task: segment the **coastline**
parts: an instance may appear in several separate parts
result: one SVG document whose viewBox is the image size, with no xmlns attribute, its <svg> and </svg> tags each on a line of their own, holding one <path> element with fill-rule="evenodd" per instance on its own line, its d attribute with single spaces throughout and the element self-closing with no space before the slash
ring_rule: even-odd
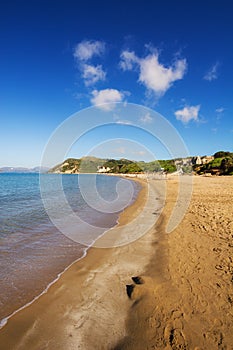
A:
<svg viewBox="0 0 233 350">
<path fill-rule="evenodd" d="M 31 293 L 32 297 L 27 300 L 25 300 L 25 303 L 20 305 L 16 305 L 16 307 L 9 313 L 2 318 L 0 320 L 0 330 L 7 324 L 8 320 L 22 310 L 28 307 L 41 297 L 44 294 L 46 294 L 50 287 L 58 281 L 59 279 L 71 266 L 79 261 L 85 257 L 88 251 L 91 247 L 91 246 L 81 247 L 81 244 L 80 247 L 80 253 L 77 257 L 72 260 L 70 259 L 69 263 L 57 271 L 57 274 L 54 274 L 53 279 L 47 279 L 48 282 L 44 284 L 44 289 L 38 289 L 39 293 L 35 294 Z M 137 201 L 137 197 L 133 199 L 133 203 L 129 205 L 130 206 L 126 208 L 126 217 L 129 209 L 129 212 L 131 212 L 131 215 L 127 216 L 132 218 L 132 211 L 130 208 L 132 205 L 134 209 L 134 202 Z M 125 212 L 125 208 L 118 216 L 118 218 L 116 218 L 114 226 L 111 228 L 117 227 L 119 224 L 120 217 L 123 212 Z M 107 232 L 111 229 L 110 227 L 110 229 L 106 229 L 106 231 L 100 236 L 95 240 L 97 240 Z M 143 187 L 139 187 L 137 191 L 140 192 L 142 188 Z M 141 181 L 134 181 L 137 182 L 142 183 Z M 12 305 L 12 301 L 11 300 L 11 304 L 13 307 L 14 303 Z M 92 246 L 95 244 L 94 240 Z M 128 179 L 132 181 L 134 180 Z"/>
<path fill-rule="evenodd" d="M 233 193 L 233 177 L 194 177 L 192 200 L 183 220 L 171 234 L 165 234 L 165 228 L 175 203 L 179 186 L 178 178 L 173 177 L 165 181 L 151 180 L 150 182 L 161 198 L 161 184 L 166 183 L 167 196 L 164 209 L 155 225 L 145 235 L 131 243 L 120 247 L 100 249 L 90 248 L 85 258 L 71 266 L 49 290 L 29 307 L 16 314 L 0 332 L 0 346 L 3 350 L 12 349 L 88 349 L 140 350 L 145 348 L 206 350 L 213 349 L 230 349 L 233 342 L 232 332 L 233 314 L 232 310 L 233 300 L 232 277 L 233 279 L 232 244 L 233 227 L 232 223 L 233 211 L 231 200 Z M 135 214 L 142 199 L 141 206 L 146 205 L 141 192 L 128 215 Z M 135 284 L 130 301 L 127 296 L 125 285 Z M 132 283 L 131 276 L 142 276 L 143 284 Z M 122 215 L 122 220 L 127 211 L 130 207 Z"/>
<path fill-rule="evenodd" d="M 0 330 L 0 347 L 3 349 L 25 348 L 25 344 L 20 345 L 23 340 L 30 329 L 32 331 L 37 323 L 41 323 L 41 325 L 48 324 L 47 317 L 48 305 L 55 304 L 53 298 L 58 295 L 62 299 L 60 305 L 65 303 L 64 299 L 62 295 L 61 289 L 66 288 L 68 295 L 70 295 L 69 290 L 73 283 L 73 289 L 76 289 L 76 283 L 74 283 L 74 279 L 76 279 L 79 285 L 78 289 L 80 293 L 76 301 L 82 303 L 82 293 L 79 288 L 84 284 L 91 282 L 93 271 L 101 267 L 108 258 L 110 258 L 114 250 L 118 251 L 118 248 L 111 248 L 99 249 L 92 247 L 89 248 L 85 257 L 75 262 L 62 273 L 55 283 L 52 283 L 48 290 L 35 300 L 28 306 L 16 313 L 9 319 L 7 324 Z M 146 190 L 146 186 L 143 185 L 143 181 L 139 180 L 142 186 L 137 198 L 134 203 L 123 211 L 120 216 L 118 226 L 124 225 L 135 217 L 144 205 L 147 195 Z M 46 333 L 49 336 L 45 329 L 41 332 L 39 331 L 35 338 L 39 341 L 45 342 L 43 338 Z M 56 318 L 56 305 L 49 309 L 51 310 L 49 318 L 51 323 L 54 316 Z M 57 317 L 63 319 L 63 312 L 59 312 Z M 57 344 L 55 344 L 53 348 L 57 348 Z M 30 343 L 30 348 L 34 348 L 33 347 Z M 39 322 L 43 319 L 43 323 Z M 124 292 L 122 297 L 125 297 Z M 44 318 L 46 316 L 46 321 Z"/>
</svg>

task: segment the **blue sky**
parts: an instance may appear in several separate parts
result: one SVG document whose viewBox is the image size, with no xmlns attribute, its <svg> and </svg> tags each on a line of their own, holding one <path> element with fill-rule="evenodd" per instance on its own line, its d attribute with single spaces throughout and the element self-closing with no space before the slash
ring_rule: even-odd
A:
<svg viewBox="0 0 233 350">
<path fill-rule="evenodd" d="M 71 115 L 83 109 L 94 105 L 105 113 L 104 107 L 98 106 L 99 103 L 111 102 L 113 107 L 115 102 L 131 103 L 145 106 L 163 115 L 176 129 L 183 139 L 191 155 L 212 154 L 219 150 L 233 150 L 233 23 L 232 19 L 233 5 L 231 0 L 211 1 L 148 1 L 79 1 L 63 0 L 57 1 L 47 0 L 19 1 L 3 0 L 0 6 L 0 116 L 1 123 L 0 140 L 1 153 L 0 166 L 37 166 L 40 162 L 44 148 L 50 136 L 59 125 Z M 107 146 L 95 150 L 92 154 L 109 157 L 143 159 L 143 154 L 140 150 L 133 152 L 137 147 L 128 141 L 121 140 L 121 145 L 115 148 Z M 71 149 L 69 156 L 80 157 L 88 153 L 88 137 L 79 146 Z M 99 134 L 91 135 L 91 145 L 103 140 L 104 130 L 99 129 Z M 126 140 L 132 138 L 132 128 L 128 128 L 123 135 Z M 166 155 L 158 148 L 156 155 L 159 159 Z M 114 138 L 120 137 L 117 127 Z"/>
</svg>

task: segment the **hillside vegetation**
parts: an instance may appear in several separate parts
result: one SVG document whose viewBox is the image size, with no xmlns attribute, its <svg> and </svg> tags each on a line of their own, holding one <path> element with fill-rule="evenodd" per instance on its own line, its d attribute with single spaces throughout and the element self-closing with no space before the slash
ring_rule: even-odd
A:
<svg viewBox="0 0 233 350">
<path fill-rule="evenodd" d="M 67 159 L 62 163 L 56 166 L 49 170 L 49 173 L 91 173 L 102 172 L 98 169 L 102 168 L 109 169 L 105 172 L 112 173 L 118 173 L 122 174 L 131 173 L 152 172 L 165 171 L 169 173 L 176 171 L 174 160 L 164 160 L 149 162 L 147 163 L 142 161 L 138 162 L 133 161 L 125 159 L 116 160 L 114 159 L 104 159 L 92 157 L 85 157 L 80 159 L 70 158 Z"/>
<path fill-rule="evenodd" d="M 214 154 L 214 159 L 210 162 L 208 164 L 200 165 L 193 166 L 193 170 L 198 174 L 201 174 L 210 173 L 213 175 L 233 175 L 233 153 L 231 152 L 219 151 Z"/>
<path fill-rule="evenodd" d="M 204 174 L 209 173 L 215 175 L 233 175 L 233 153 L 223 151 L 219 151 L 209 158 L 213 159 L 206 164 L 195 164 L 194 159 L 198 157 L 193 157 L 182 159 L 166 160 L 162 160 L 147 162 L 141 161 L 137 162 L 126 159 L 104 159 L 93 157 L 84 157 L 79 159 L 73 158 L 68 158 L 62 163 L 49 170 L 49 173 L 61 173 L 65 174 L 86 173 L 117 173 L 122 174 L 148 172 L 152 173 L 155 172 L 161 172 L 172 173 L 178 170 L 184 173 L 191 173 L 192 171 L 197 174 Z"/>
</svg>

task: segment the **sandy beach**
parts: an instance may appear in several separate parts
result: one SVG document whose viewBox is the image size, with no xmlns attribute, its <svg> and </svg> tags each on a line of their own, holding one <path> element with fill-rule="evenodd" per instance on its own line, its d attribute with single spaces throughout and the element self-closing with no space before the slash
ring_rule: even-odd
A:
<svg viewBox="0 0 233 350">
<path fill-rule="evenodd" d="M 129 244 L 113 248 L 90 248 L 86 257 L 71 266 L 49 290 L 31 305 L 14 315 L 0 331 L 0 350 L 52 349 L 139 349 L 233 349 L 232 327 L 233 321 L 233 264 L 232 260 L 233 212 L 232 202 L 233 194 L 233 177 L 200 177 L 194 176 L 192 200 L 184 218 L 177 228 L 170 234 L 165 234 L 165 228 L 175 203 L 178 189 L 178 176 L 164 180 L 150 180 L 150 186 L 161 200 L 162 182 L 166 187 L 165 205 L 160 217 L 157 212 L 146 212 L 141 221 L 146 223 L 153 214 L 154 225 L 147 233 Z M 126 223 L 133 222 L 142 212 L 148 197 L 146 186 L 144 186 L 136 202 L 121 215 L 119 226 L 123 229 Z M 133 275 L 142 277 L 133 280 Z M 126 292 L 126 284 L 128 289 L 129 298 Z"/>
</svg>

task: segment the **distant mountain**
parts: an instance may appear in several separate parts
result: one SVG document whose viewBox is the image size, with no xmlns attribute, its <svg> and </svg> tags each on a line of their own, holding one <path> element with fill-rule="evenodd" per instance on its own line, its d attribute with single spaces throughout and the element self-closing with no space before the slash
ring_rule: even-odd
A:
<svg viewBox="0 0 233 350">
<path fill-rule="evenodd" d="M 0 169 L 0 173 L 47 173 L 49 169 L 50 168 L 42 167 L 38 166 L 38 167 L 31 168 L 19 167 L 1 167 Z"/>
<path fill-rule="evenodd" d="M 47 173 L 49 169 L 49 167 L 44 167 L 39 166 L 35 167 L 31 169 L 30 168 L 31 172 L 40 173 Z"/>
<path fill-rule="evenodd" d="M 124 174 L 131 173 L 150 172 L 148 173 L 159 172 L 174 173 L 178 170 L 182 173 L 193 173 L 201 175 L 205 174 L 218 175 L 233 175 L 233 152 L 220 151 L 211 156 L 197 156 L 184 158 L 165 160 L 160 160 L 148 162 L 140 161 L 134 161 L 126 159 L 105 159 L 94 157 L 84 157 L 79 159 L 73 158 L 68 158 L 63 162 L 51 168 L 40 167 L 40 166 L 32 168 L 16 167 L 4 167 L 0 168 L 0 173 L 48 173 L 67 174 L 90 173 L 113 173 Z"/>
</svg>

